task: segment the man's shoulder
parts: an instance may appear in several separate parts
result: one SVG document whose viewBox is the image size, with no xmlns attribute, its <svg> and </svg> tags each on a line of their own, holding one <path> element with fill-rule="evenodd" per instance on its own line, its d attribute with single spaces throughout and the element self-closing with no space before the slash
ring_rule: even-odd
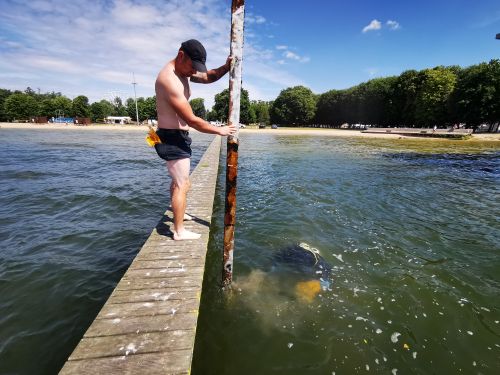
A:
<svg viewBox="0 0 500 375">
<path fill-rule="evenodd" d="M 168 95 L 174 92 L 177 92 L 178 90 L 179 83 L 177 82 L 176 81 L 175 77 L 171 77 L 171 75 L 166 72 L 164 73 L 160 72 L 156 80 L 155 86 L 156 90 Z"/>
<path fill-rule="evenodd" d="M 175 89 L 180 88 L 183 86 L 180 77 L 177 76 L 174 71 L 167 66 L 160 71 L 160 72 L 157 77 L 156 82 L 156 83 L 166 87 L 169 88 Z"/>
</svg>

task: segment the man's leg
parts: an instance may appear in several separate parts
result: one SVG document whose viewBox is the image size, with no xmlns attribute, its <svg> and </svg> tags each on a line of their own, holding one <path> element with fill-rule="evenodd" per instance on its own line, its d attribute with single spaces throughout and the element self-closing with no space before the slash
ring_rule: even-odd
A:
<svg viewBox="0 0 500 375">
<path fill-rule="evenodd" d="M 174 240 L 183 240 L 196 239 L 200 237 L 200 234 L 194 233 L 186 230 L 183 223 L 185 214 L 187 193 L 190 186 L 189 176 L 190 168 L 190 159 L 187 158 L 182 159 L 167 161 L 167 168 L 172 180 L 170 192 L 171 192 L 171 203 L 174 216 L 174 225 L 173 236 Z"/>
</svg>

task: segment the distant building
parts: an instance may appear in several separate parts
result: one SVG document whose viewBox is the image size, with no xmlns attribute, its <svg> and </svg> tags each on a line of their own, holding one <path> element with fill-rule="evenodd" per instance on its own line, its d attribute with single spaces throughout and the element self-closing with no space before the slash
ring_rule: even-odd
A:
<svg viewBox="0 0 500 375">
<path fill-rule="evenodd" d="M 39 117 L 35 117 L 31 118 L 31 122 L 34 123 L 48 123 L 48 118 L 43 116 L 37 116 Z"/>
<path fill-rule="evenodd" d="M 91 120 L 90 118 L 82 117 L 77 117 L 74 122 L 76 126 L 77 125 L 89 125 L 91 124 Z"/>
<path fill-rule="evenodd" d="M 105 122 L 109 124 L 127 124 L 131 123 L 131 117 L 127 116 L 108 116 L 107 118 L 106 116 Z"/>
</svg>

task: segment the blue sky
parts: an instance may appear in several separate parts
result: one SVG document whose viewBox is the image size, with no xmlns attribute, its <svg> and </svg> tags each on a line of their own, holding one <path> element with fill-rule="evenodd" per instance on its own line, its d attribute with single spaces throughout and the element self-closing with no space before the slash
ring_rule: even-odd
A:
<svg viewBox="0 0 500 375">
<path fill-rule="evenodd" d="M 373 78 L 399 74 L 408 69 L 421 69 L 442 65 L 467 66 L 500 57 L 500 40 L 495 40 L 495 34 L 500 32 L 500 0 L 458 1 L 315 1 L 247 0 L 243 73 L 243 87 L 249 90 L 251 99 L 272 100 L 285 88 L 301 84 L 317 93 L 350 87 Z M 0 5 L 0 88 L 24 90 L 27 86 L 44 91 L 59 91 L 71 98 L 82 93 L 94 101 L 115 96 L 133 97 L 132 71 L 136 76 L 138 96 L 154 96 L 154 81 L 158 72 L 167 61 L 173 58 L 181 42 L 191 38 L 199 39 L 208 49 L 208 68 L 222 65 L 229 51 L 230 0 L 111 0 L 101 1 L 31 0 L 1 0 Z M 227 76 L 213 85 L 192 84 L 192 97 L 204 97 L 207 107 L 212 106 L 214 95 L 228 86 Z"/>
</svg>

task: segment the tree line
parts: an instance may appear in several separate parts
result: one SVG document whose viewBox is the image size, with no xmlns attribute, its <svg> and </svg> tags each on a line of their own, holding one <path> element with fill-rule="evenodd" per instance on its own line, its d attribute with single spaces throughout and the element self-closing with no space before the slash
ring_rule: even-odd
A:
<svg viewBox="0 0 500 375">
<path fill-rule="evenodd" d="M 272 104 L 270 110 L 271 121 L 280 124 L 285 124 L 293 126 L 319 124 L 331 127 L 339 127 L 343 124 L 366 124 L 379 127 L 431 127 L 435 125 L 442 127 L 462 123 L 466 127 L 475 129 L 482 123 L 490 124 L 489 130 L 495 129 L 500 121 L 500 60 L 496 59 L 486 63 L 482 63 L 465 68 L 457 66 L 440 66 L 419 71 L 409 69 L 398 76 L 373 79 L 345 90 L 332 90 L 317 96 L 307 88 L 300 86 L 284 89 Z"/>
<path fill-rule="evenodd" d="M 94 122 L 102 122 L 107 116 L 130 116 L 135 122 L 136 118 L 136 113 L 135 100 L 129 97 L 124 104 L 119 96 L 110 101 L 104 99 L 90 104 L 88 97 L 81 95 L 77 96 L 72 100 L 64 96 L 60 92 L 42 93 L 37 93 L 29 87 L 23 92 L 18 90 L 12 91 L 4 89 L 0 89 L 0 121 L 26 121 L 36 117 L 77 117 L 90 118 Z M 157 118 L 156 105 L 156 97 L 151 97 L 145 98 L 141 97 L 137 99 L 137 109 L 141 120 Z"/>
<path fill-rule="evenodd" d="M 367 124 L 377 127 L 418 127 L 447 126 L 459 123 L 474 129 L 484 123 L 489 124 L 492 131 L 500 121 L 500 59 L 490 61 L 463 68 L 456 66 L 440 66 L 418 71 L 409 69 L 398 76 L 376 78 L 344 90 L 333 90 L 317 95 L 304 85 L 283 89 L 274 101 L 251 101 L 246 90 L 242 89 L 240 107 L 240 122 L 245 124 L 256 123 L 296 126 L 315 126 L 338 127 L 344 124 Z M 93 122 L 108 116 L 129 116 L 135 120 L 135 100 L 129 97 L 124 105 L 119 97 L 111 101 L 103 100 L 90 104 L 85 96 L 78 96 L 71 100 L 58 93 L 38 94 L 28 87 L 24 92 L 0 89 L 0 121 L 6 121 L 41 116 L 55 117 L 62 112 L 71 117 L 91 117 Z M 190 102 L 193 112 L 198 116 L 210 121 L 227 121 L 229 109 L 229 89 L 215 95 L 215 103 L 211 110 L 206 110 L 203 98 L 194 98 Z M 157 119 L 155 97 L 137 99 L 140 120 Z"/>
</svg>

